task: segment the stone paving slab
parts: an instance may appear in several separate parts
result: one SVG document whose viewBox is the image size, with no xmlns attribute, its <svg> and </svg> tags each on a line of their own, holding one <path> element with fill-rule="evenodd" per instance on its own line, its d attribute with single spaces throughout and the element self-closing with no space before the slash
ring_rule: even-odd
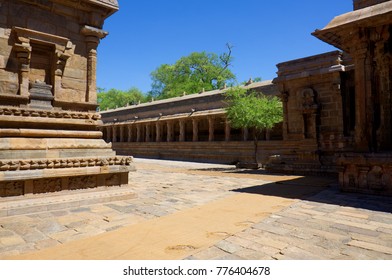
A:
<svg viewBox="0 0 392 280">
<path fill-rule="evenodd" d="M 390 197 L 381 197 L 341 193 L 335 188 L 330 188 L 312 197 L 297 202 L 283 210 L 254 225 L 235 236 L 248 239 L 258 243 L 269 245 L 279 250 L 277 254 L 270 254 L 273 259 L 379 259 L 392 260 L 392 235 L 383 231 L 391 226 L 392 201 Z M 377 219 L 381 223 L 374 223 L 372 219 Z M 199 259 L 196 253 L 191 259 Z M 378 200 L 377 208 L 373 203 Z M 353 207 L 353 205 L 361 205 L 362 207 Z M 302 213 L 308 214 L 305 219 Z M 353 222 L 349 219 L 360 219 Z M 375 212 L 374 208 L 380 209 Z"/>
<path fill-rule="evenodd" d="M 203 238 L 214 241 L 195 248 L 187 245 L 193 237 L 184 238 L 184 244 L 175 244 L 167 247 L 176 254 L 160 254 L 160 258 L 179 259 L 376 259 L 392 259 L 392 198 L 341 193 L 337 189 L 334 178 L 322 178 L 276 175 L 266 174 L 262 171 L 237 170 L 233 166 L 180 162 L 136 159 L 137 171 L 130 175 L 131 191 L 138 197 L 93 202 L 54 209 L 45 209 L 41 212 L 23 213 L 8 217 L 0 207 L 0 241 L 0 258 L 24 259 L 51 251 L 53 255 L 45 255 L 51 259 L 55 259 L 58 246 L 67 246 L 76 242 L 89 244 L 88 250 L 97 251 L 100 247 L 101 257 L 105 259 L 105 252 L 96 241 L 108 235 L 116 236 L 130 228 L 141 230 L 143 224 L 153 224 L 157 221 L 163 221 L 157 233 L 165 226 L 164 221 L 171 221 L 172 227 L 177 229 L 175 215 L 183 216 L 188 211 L 193 212 L 199 209 L 206 209 L 237 197 L 255 196 L 263 202 L 262 197 L 278 201 L 267 210 L 257 213 L 248 214 L 232 224 L 240 230 L 233 231 L 225 230 L 224 226 L 215 232 L 205 233 Z M 148 244 L 150 250 L 140 250 L 140 259 L 148 259 L 157 254 L 161 247 Z M 220 219 L 226 220 L 238 205 L 228 203 L 228 211 L 220 212 Z M 306 196 L 297 192 L 303 187 L 309 188 Z M 81 252 L 74 248 L 74 253 L 80 257 Z M 106 244 L 112 248 L 115 240 Z M 332 188 L 324 188 L 332 183 Z M 206 211 L 205 218 L 211 215 Z M 106 257 L 111 258 L 108 250 Z"/>
</svg>

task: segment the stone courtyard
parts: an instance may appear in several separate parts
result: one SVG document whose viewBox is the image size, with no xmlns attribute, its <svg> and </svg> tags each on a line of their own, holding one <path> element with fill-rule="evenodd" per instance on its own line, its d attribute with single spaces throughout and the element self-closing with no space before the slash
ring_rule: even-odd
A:
<svg viewBox="0 0 392 280">
<path fill-rule="evenodd" d="M 335 178 L 321 177 L 306 177 L 265 174 L 261 171 L 239 170 L 227 165 L 136 159 L 137 171 L 130 176 L 131 187 L 69 191 L 63 191 L 59 193 L 30 195 L 18 199 L 0 198 L 0 259 L 203 259 L 392 259 L 392 203 L 391 198 L 339 192 Z"/>
</svg>

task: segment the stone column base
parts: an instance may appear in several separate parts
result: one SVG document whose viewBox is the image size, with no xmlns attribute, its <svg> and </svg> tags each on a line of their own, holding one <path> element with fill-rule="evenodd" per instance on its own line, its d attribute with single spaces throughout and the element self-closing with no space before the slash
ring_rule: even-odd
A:
<svg viewBox="0 0 392 280">
<path fill-rule="evenodd" d="M 392 196 L 392 153 L 372 154 L 351 153 L 342 155 L 339 157 L 337 162 L 339 166 L 339 180 L 342 191 L 363 193 L 379 195 Z"/>
<path fill-rule="evenodd" d="M 6 171 L 0 171 L 0 197 L 15 196 L 30 194 L 53 192 L 64 190 L 86 189 L 104 186 L 126 186 L 128 183 L 128 178 L 129 172 L 135 170 L 130 157 L 114 157 L 110 158 L 82 159 L 76 158 L 59 161 L 53 160 L 15 161 L 0 161 L 0 170 L 8 170 Z"/>
</svg>

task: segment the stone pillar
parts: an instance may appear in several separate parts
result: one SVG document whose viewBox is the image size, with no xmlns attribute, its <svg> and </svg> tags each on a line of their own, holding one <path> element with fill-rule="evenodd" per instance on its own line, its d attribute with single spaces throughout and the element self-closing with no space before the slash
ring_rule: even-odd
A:
<svg viewBox="0 0 392 280">
<path fill-rule="evenodd" d="M 128 133 L 127 141 L 130 142 L 132 142 L 132 135 L 133 137 L 132 132 L 132 125 L 128 125 L 127 127 Z"/>
<path fill-rule="evenodd" d="M 231 128 L 230 123 L 228 119 L 226 119 L 225 122 L 225 140 L 226 142 L 230 141 L 231 135 Z"/>
<path fill-rule="evenodd" d="M 137 137 L 136 141 L 138 142 L 142 142 L 142 131 L 141 131 L 142 129 L 141 124 L 137 124 L 136 129 L 137 127 Z"/>
<path fill-rule="evenodd" d="M 284 92 L 280 95 L 282 96 L 283 110 L 283 123 L 282 128 L 283 140 L 287 140 L 288 138 L 288 104 L 289 94 L 288 92 Z"/>
<path fill-rule="evenodd" d="M 214 141 L 214 118 L 212 117 L 208 117 L 209 131 L 209 140 L 210 142 Z"/>
<path fill-rule="evenodd" d="M 193 119 L 192 121 L 193 129 L 193 142 L 197 142 L 199 140 L 198 133 L 199 133 L 198 126 L 198 121 L 197 119 Z"/>
<path fill-rule="evenodd" d="M 380 109 L 380 124 L 376 133 L 377 137 L 378 150 L 392 150 L 392 77 L 392 52 L 385 53 L 385 45 L 392 34 L 390 34 L 389 29 L 384 26 L 375 34 L 380 34 L 380 39 L 375 45 L 375 62 L 377 69 L 375 72 L 379 74 L 379 79 L 375 79 L 375 87 L 379 96 L 379 100 L 378 101 Z"/>
<path fill-rule="evenodd" d="M 124 142 L 124 127 L 122 124 L 120 127 L 119 125 L 120 133 L 120 142 Z"/>
<path fill-rule="evenodd" d="M 249 137 L 249 132 L 248 128 L 244 128 L 242 129 L 243 137 L 243 141 L 248 141 Z"/>
<path fill-rule="evenodd" d="M 106 126 L 105 128 L 106 134 L 106 139 L 105 137 L 107 143 L 111 142 L 111 128 L 110 126 Z"/>
<path fill-rule="evenodd" d="M 151 135 L 150 135 L 151 133 L 150 124 L 146 124 L 145 127 L 145 142 L 150 142 L 151 140 Z"/>
<path fill-rule="evenodd" d="M 167 142 L 172 142 L 173 140 L 173 125 L 172 121 L 167 121 Z"/>
<path fill-rule="evenodd" d="M 96 97 L 96 74 L 97 54 L 96 50 L 98 46 L 100 40 L 108 35 L 106 31 L 90 26 L 85 25 L 82 29 L 82 33 L 85 37 L 87 48 L 88 55 L 87 66 L 87 85 L 86 98 L 86 102 L 95 103 L 97 102 Z"/>
<path fill-rule="evenodd" d="M 185 120 L 181 119 L 179 121 L 180 132 L 179 139 L 180 142 L 184 142 L 185 140 Z"/>
<path fill-rule="evenodd" d="M 368 54 L 367 44 L 359 44 L 354 56 L 355 72 L 355 94 L 356 92 L 355 100 L 356 112 L 355 135 L 355 142 L 357 151 L 365 152 L 369 150 L 369 136 L 368 132 L 373 130 L 371 129 L 372 123 L 368 120 L 366 111 L 372 112 L 371 104 L 369 102 L 369 98 L 371 94 L 371 77 L 369 77 L 371 68 L 372 61 Z"/>
<path fill-rule="evenodd" d="M 156 122 L 156 142 L 160 142 L 162 141 L 162 137 L 161 126 L 160 122 Z"/>
<path fill-rule="evenodd" d="M 117 126 L 115 125 L 113 125 L 113 142 L 112 140 L 113 143 L 117 142 L 117 132 L 116 129 L 117 131 Z"/>
</svg>

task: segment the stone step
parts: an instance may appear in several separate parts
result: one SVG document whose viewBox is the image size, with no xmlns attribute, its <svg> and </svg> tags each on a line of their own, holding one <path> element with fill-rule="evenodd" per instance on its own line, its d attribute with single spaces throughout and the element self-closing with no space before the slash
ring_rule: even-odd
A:
<svg viewBox="0 0 392 280">
<path fill-rule="evenodd" d="M 43 212 L 48 211 L 53 211 L 84 206 L 88 205 L 137 198 L 130 185 L 125 187 L 101 187 L 92 189 L 74 190 L 64 190 L 56 193 L 36 194 L 31 194 L 23 196 L 13 197 L 4 197 L 0 198 L 0 217 L 6 217 Z"/>
</svg>

